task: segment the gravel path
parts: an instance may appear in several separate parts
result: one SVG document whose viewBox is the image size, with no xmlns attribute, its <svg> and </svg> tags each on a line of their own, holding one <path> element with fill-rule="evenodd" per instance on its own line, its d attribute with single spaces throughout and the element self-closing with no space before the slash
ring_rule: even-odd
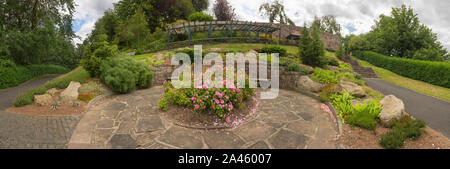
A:
<svg viewBox="0 0 450 169">
<path fill-rule="evenodd" d="M 386 95 L 392 94 L 401 99 L 402 99 L 405 105 L 406 112 L 407 112 L 417 118 L 423 120 L 432 128 L 440 132 L 447 137 L 450 137 L 450 103 L 433 97 L 422 94 L 416 92 L 393 84 L 378 78 L 367 78 L 366 81 L 368 86 L 372 87 L 373 89 L 377 90 Z"/>
</svg>

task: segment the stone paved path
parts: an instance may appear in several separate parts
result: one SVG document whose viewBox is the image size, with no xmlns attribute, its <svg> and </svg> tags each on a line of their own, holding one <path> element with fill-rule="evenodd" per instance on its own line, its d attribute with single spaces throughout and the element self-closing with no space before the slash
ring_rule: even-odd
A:
<svg viewBox="0 0 450 169">
<path fill-rule="evenodd" d="M 423 120 L 432 128 L 440 132 L 445 136 L 450 138 L 450 103 L 443 100 L 437 99 L 433 97 L 422 94 L 396 85 L 388 82 L 381 79 L 373 78 L 367 78 L 366 81 L 368 86 L 386 95 L 392 94 L 401 99 L 402 99 L 405 105 L 405 111 L 417 118 Z"/>
<path fill-rule="evenodd" d="M 320 110 L 320 102 L 309 97 L 291 91 L 281 90 L 279 98 L 272 100 L 261 100 L 256 118 L 245 124 L 234 128 L 217 130 L 203 130 L 186 128 L 175 125 L 166 118 L 162 112 L 158 110 L 157 104 L 163 92 L 162 86 L 144 90 L 136 91 L 130 94 L 113 96 L 92 107 L 86 114 L 75 131 L 69 144 L 69 148 L 121 148 L 132 149 L 136 148 L 149 149 L 205 149 L 209 148 L 216 149 L 232 149 L 249 148 L 272 149 L 337 148 L 333 140 L 338 132 L 328 114 Z"/>
<path fill-rule="evenodd" d="M 0 92 L 0 149 L 58 149 L 67 148 L 67 144 L 71 136 L 73 131 L 81 117 L 82 116 L 33 116 L 4 112 L 4 109 L 11 107 L 18 94 L 32 88 L 40 87 L 48 81 L 58 76 L 59 75 L 49 75 L 15 87 L 10 88 Z"/>
</svg>

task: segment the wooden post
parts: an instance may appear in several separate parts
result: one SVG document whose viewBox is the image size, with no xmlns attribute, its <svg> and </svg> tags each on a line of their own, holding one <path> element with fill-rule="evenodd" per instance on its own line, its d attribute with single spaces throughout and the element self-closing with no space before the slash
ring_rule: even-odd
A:
<svg viewBox="0 0 450 169">
<path fill-rule="evenodd" d="M 252 37 L 251 33 L 253 33 L 251 31 L 252 27 L 251 23 L 247 25 L 248 27 L 249 41 L 251 42 L 252 41 Z"/>
<path fill-rule="evenodd" d="M 267 36 L 268 34 L 268 30 L 266 26 L 265 29 L 265 33 L 266 45 L 268 44 L 268 40 Z"/>
<path fill-rule="evenodd" d="M 280 45 L 281 39 L 281 24 L 279 24 L 278 35 L 279 33 L 278 41 L 278 45 Z"/>
<path fill-rule="evenodd" d="M 209 22 L 208 35 L 208 39 L 210 40 L 208 40 L 210 45 L 211 45 L 211 41 L 212 31 L 212 26 L 211 25 L 212 21 Z"/>
<path fill-rule="evenodd" d="M 234 42 L 233 41 L 233 22 L 232 20 L 229 26 L 230 36 L 230 43 Z"/>
<path fill-rule="evenodd" d="M 170 40 L 171 32 L 171 28 L 169 28 L 168 31 L 168 43 L 167 41 L 168 47 L 168 51 L 170 51 L 170 42 L 171 44 Z"/>
<path fill-rule="evenodd" d="M 191 45 L 191 31 L 190 22 L 188 22 L 188 30 L 187 28 L 188 32 L 188 47 L 192 46 Z"/>
</svg>

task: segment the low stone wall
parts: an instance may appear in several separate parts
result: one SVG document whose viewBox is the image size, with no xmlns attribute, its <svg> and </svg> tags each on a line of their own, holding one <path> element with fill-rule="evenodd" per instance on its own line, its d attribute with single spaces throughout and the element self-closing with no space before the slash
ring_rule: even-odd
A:
<svg viewBox="0 0 450 169">
<path fill-rule="evenodd" d="M 280 67 L 279 70 L 279 85 L 280 89 L 292 90 L 296 91 L 298 90 L 297 83 L 297 82 L 300 77 L 305 75 L 304 73 L 298 72 L 293 72 L 285 71 L 285 67 Z M 154 73 L 153 84 L 156 85 L 162 85 L 165 80 L 167 80 L 171 79 L 172 73 L 176 68 L 175 66 L 167 65 L 162 65 L 155 67 L 151 68 L 151 69 Z M 268 66 L 267 71 L 268 78 L 270 81 L 271 77 L 271 66 Z M 250 67 L 246 66 L 246 70 L 247 74 L 249 72 L 248 68 Z"/>
</svg>

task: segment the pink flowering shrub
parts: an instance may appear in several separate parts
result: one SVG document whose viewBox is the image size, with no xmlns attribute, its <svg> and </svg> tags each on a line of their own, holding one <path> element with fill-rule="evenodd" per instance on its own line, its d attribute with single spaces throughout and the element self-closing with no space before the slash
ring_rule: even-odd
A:
<svg viewBox="0 0 450 169">
<path fill-rule="evenodd" d="M 171 82 L 164 82 L 163 86 L 165 90 L 165 92 L 161 99 L 159 103 L 159 108 L 162 110 L 167 110 L 170 104 L 186 107 L 191 107 L 197 112 L 213 112 L 217 115 L 220 120 L 225 120 L 226 116 L 232 113 L 236 109 L 245 107 L 245 102 L 255 95 L 255 90 L 249 87 L 249 81 L 247 76 L 245 88 L 237 88 L 237 81 L 233 84 L 229 83 L 225 80 L 222 81 L 223 88 L 217 88 L 212 82 L 208 81 L 204 82 L 204 84 L 196 84 L 196 87 L 190 88 L 184 88 L 178 89 L 174 88 Z M 232 86 L 228 88 L 225 86 Z"/>
</svg>

